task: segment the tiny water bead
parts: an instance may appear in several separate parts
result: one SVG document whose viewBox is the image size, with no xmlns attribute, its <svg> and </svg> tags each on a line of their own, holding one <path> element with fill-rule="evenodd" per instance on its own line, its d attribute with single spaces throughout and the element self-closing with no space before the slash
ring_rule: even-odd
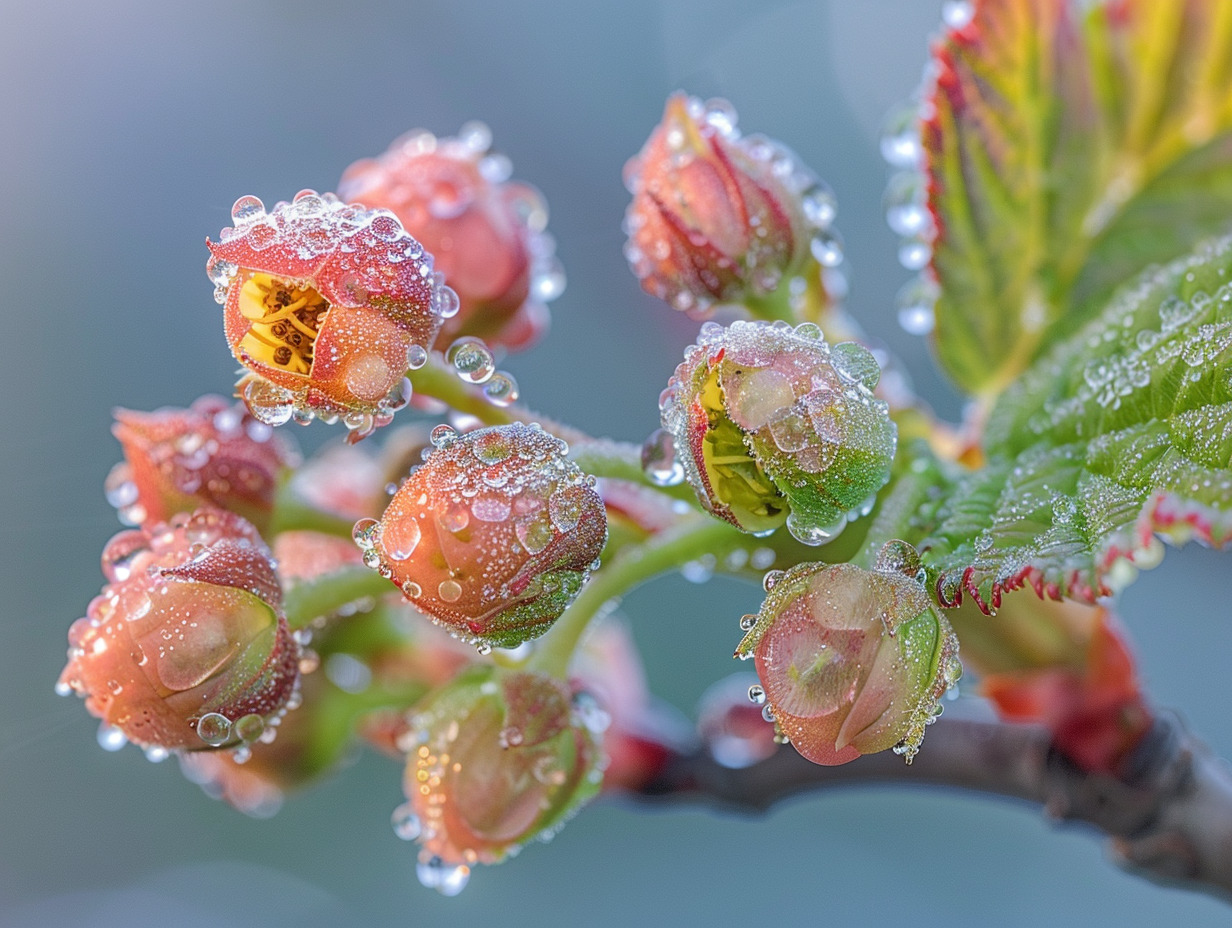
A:
<svg viewBox="0 0 1232 928">
<path fill-rule="evenodd" d="M 394 831 L 398 838 L 407 841 L 417 840 L 422 832 L 422 825 L 411 804 L 403 803 L 395 808 L 391 816 L 391 823 Z"/>
<path fill-rule="evenodd" d="M 684 469 L 676 454 L 675 443 L 670 432 L 661 428 L 651 433 L 641 447 L 641 462 L 643 470 L 650 482 L 658 486 L 666 487 L 678 485 L 684 481 Z"/>
</svg>

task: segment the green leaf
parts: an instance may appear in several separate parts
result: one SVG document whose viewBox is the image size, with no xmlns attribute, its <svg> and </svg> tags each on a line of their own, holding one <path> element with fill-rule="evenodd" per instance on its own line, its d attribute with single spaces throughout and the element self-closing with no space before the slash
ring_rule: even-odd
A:
<svg viewBox="0 0 1232 928">
<path fill-rule="evenodd" d="M 1232 4 L 1219 0 L 1110 0 L 1088 6 L 1064 0 L 979 0 L 972 23 L 947 33 L 934 50 L 936 77 L 926 101 L 922 137 L 928 166 L 929 204 L 936 224 L 932 269 L 942 288 L 935 310 L 937 350 L 942 363 L 957 383 L 976 392 L 996 393 L 1053 342 L 1076 329 L 1100 309 L 1114 288 L 1149 265 L 1181 256 L 1201 240 L 1227 229 L 1232 211 Z"/>
<path fill-rule="evenodd" d="M 1116 294 L 1099 316 L 1044 355 L 1004 394 L 992 411 L 985 434 L 985 465 L 970 471 L 947 470 L 925 457 L 884 503 L 886 527 L 870 533 L 868 553 L 881 535 L 894 531 L 920 548 L 924 565 L 942 605 L 953 605 L 967 593 L 984 609 L 996 608 L 1002 593 L 1030 583 L 1040 594 L 1091 601 L 1126 584 L 1140 567 L 1153 566 L 1163 552 L 1157 534 L 1179 544 L 1192 538 L 1221 547 L 1232 539 L 1232 238 L 1201 246 L 1195 253 L 1164 268 L 1153 268 Z"/>
</svg>

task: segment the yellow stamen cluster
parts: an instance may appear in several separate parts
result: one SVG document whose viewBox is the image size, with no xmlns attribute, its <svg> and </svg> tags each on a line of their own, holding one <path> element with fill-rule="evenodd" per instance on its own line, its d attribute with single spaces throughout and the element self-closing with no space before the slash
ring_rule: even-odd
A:
<svg viewBox="0 0 1232 928">
<path fill-rule="evenodd" d="M 330 307 L 330 303 L 309 285 L 293 282 L 264 273 L 254 273 L 244 282 L 239 299 L 239 310 L 251 324 L 238 346 L 257 362 L 272 365 L 292 373 L 308 375 L 311 371 L 315 341 Z"/>
</svg>

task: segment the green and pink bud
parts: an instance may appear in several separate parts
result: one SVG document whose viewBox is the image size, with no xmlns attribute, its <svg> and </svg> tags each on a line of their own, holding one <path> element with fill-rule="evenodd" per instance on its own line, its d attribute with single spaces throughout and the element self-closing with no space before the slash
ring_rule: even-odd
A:
<svg viewBox="0 0 1232 928">
<path fill-rule="evenodd" d="M 125 460 L 113 468 L 106 481 L 106 495 L 127 524 L 162 523 L 181 512 L 191 512 L 201 506 L 211 506 L 237 513 L 262 531 L 269 524 L 279 483 L 298 461 L 298 453 L 291 442 L 251 416 L 240 404 L 212 395 L 199 398 L 187 409 L 166 407 L 149 413 L 117 409 L 112 431 L 123 447 Z"/>
<path fill-rule="evenodd" d="M 734 302 L 771 293 L 806 264 L 815 239 L 830 248 L 821 253 L 842 255 L 832 234 L 827 231 L 834 214 L 832 195 L 789 149 L 763 136 L 740 136 L 733 108 L 725 100 L 702 101 L 679 92 L 669 98 L 662 120 L 639 153 L 625 165 L 625 182 L 633 197 L 625 218 L 626 256 L 645 290 L 684 312 L 705 315 L 715 302 Z"/>
<path fill-rule="evenodd" d="M 602 779 L 601 723 L 584 693 L 576 695 L 561 681 L 536 673 L 512 671 L 489 666 L 475 666 L 426 698 L 412 715 L 403 746 L 407 753 L 404 788 L 408 801 L 395 812 L 394 821 L 400 835 L 420 841 L 420 878 L 446 891 L 468 875 L 471 865 L 498 863 L 534 838 L 549 838 L 585 802 L 598 792 Z"/>
<path fill-rule="evenodd" d="M 282 613 L 282 595 L 270 553 L 254 528 L 235 513 L 202 508 L 190 515 L 178 514 L 166 523 L 123 532 L 109 542 L 101 558 L 108 583 L 69 632 L 68 662 L 56 688 L 62 693 L 76 692 L 118 744 L 126 739 L 148 749 L 163 751 L 242 747 L 265 734 L 297 698 L 300 652 Z"/>
<path fill-rule="evenodd" d="M 940 711 L 939 699 L 961 674 L 957 640 L 947 620 L 938 613 L 918 580 L 891 569 L 865 570 L 850 564 L 801 564 L 781 574 L 769 573 L 767 598 L 736 653 L 741 658 L 754 657 L 763 692 L 752 694 L 767 703 L 767 716 L 806 759 L 825 766 L 845 763 L 861 755 L 892 749 L 912 760 L 929 724 Z"/>
<path fill-rule="evenodd" d="M 456 636 L 482 647 L 512 648 L 545 632 L 578 592 L 603 549 L 607 530 L 605 508 L 592 479 L 566 458 L 566 444 L 535 425 L 516 423 L 458 435 L 445 425 L 434 433 L 434 450 L 397 490 L 380 521 L 362 520 L 356 524 L 355 539 L 364 552 L 364 561 L 390 579 L 420 611 Z"/>
<path fill-rule="evenodd" d="M 434 256 L 436 269 L 444 274 L 459 298 L 459 312 L 445 322 L 437 341 L 443 347 L 461 336 L 477 336 L 492 344 L 518 350 L 529 346 L 546 330 L 550 317 L 545 304 L 561 294 L 565 276 L 554 254 L 554 242 L 545 231 L 548 215 L 543 197 L 532 186 L 508 180 L 511 169 L 508 159 L 490 151 L 491 133 L 481 122 L 465 124 L 457 137 L 438 138 L 423 129 L 406 134 L 377 158 L 358 161 L 345 171 L 338 187 L 342 198 L 391 211 L 409 232 Z"/>
<path fill-rule="evenodd" d="M 703 324 L 697 345 L 690 346 L 661 397 L 662 424 L 672 437 L 686 476 L 706 510 L 749 533 L 768 533 L 785 524 L 794 537 L 806 544 L 823 544 L 844 528 L 848 519 L 868 510 L 876 493 L 888 482 L 898 434 L 886 403 L 872 394 L 881 373 L 872 353 L 853 341 L 828 346 L 816 325 L 806 323 L 793 329 L 785 323 L 737 322 L 726 328 L 713 323 Z"/>
</svg>

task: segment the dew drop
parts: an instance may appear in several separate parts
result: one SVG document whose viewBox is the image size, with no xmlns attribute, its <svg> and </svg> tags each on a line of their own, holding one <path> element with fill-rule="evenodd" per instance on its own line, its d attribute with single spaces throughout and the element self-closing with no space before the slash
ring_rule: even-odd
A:
<svg viewBox="0 0 1232 928">
<path fill-rule="evenodd" d="M 641 447 L 641 466 L 649 481 L 658 486 L 675 486 L 683 482 L 684 478 L 683 466 L 677 458 L 674 440 L 670 432 L 661 428 L 651 433 Z"/>
<path fill-rule="evenodd" d="M 814 229 L 827 229 L 833 222 L 837 213 L 837 202 L 835 196 L 828 186 L 819 183 L 805 192 L 801 198 L 801 207 L 807 221 Z"/>
<path fill-rule="evenodd" d="M 451 866 L 444 863 L 440 857 L 434 856 L 427 860 L 418 862 L 416 871 L 417 877 L 423 886 L 435 889 L 444 896 L 450 897 L 458 895 L 465 887 L 470 877 L 470 868 L 464 865 Z"/>
<path fill-rule="evenodd" d="M 785 573 L 785 571 L 779 570 L 771 570 L 766 573 L 763 578 L 763 589 L 767 592 L 771 592 Z"/>
<path fill-rule="evenodd" d="M 449 425 L 442 424 L 434 427 L 430 433 L 430 442 L 436 449 L 444 448 L 451 444 L 457 437 L 457 432 Z"/>
<path fill-rule="evenodd" d="M 814 546 L 825 544 L 841 532 L 846 523 L 845 517 L 840 517 L 835 523 L 828 525 L 817 525 L 805 519 L 800 519 L 796 512 L 792 511 L 787 517 L 786 526 L 791 535 L 803 544 Z"/>
<path fill-rule="evenodd" d="M 428 352 L 424 346 L 413 342 L 407 349 L 406 362 L 408 369 L 413 370 L 417 370 L 423 367 L 426 363 L 428 359 Z"/>
<path fill-rule="evenodd" d="M 912 271 L 918 271 L 927 266 L 932 256 L 932 251 L 929 243 L 920 238 L 913 237 L 904 240 L 900 245 L 898 252 L 899 263 L 906 269 Z"/>
<path fill-rule="evenodd" d="M 412 517 L 406 516 L 399 519 L 392 519 L 381 530 L 381 545 L 384 552 L 391 560 L 403 561 L 411 557 L 420 542 L 422 533 L 418 522 Z"/>
<path fill-rule="evenodd" d="M 495 372 L 495 362 L 492 352 L 482 340 L 471 336 L 457 339 L 449 348 L 446 357 L 459 377 L 469 383 L 484 383 L 492 377 Z"/>
<path fill-rule="evenodd" d="M 422 831 L 422 824 L 413 807 L 410 803 L 405 803 L 396 807 L 391 814 L 391 824 L 396 836 L 405 841 L 412 841 L 417 839 Z"/>
<path fill-rule="evenodd" d="M 742 631 L 749 631 L 754 627 L 758 619 L 758 614 L 744 614 L 739 621 L 739 626 Z"/>
<path fill-rule="evenodd" d="M 204 714 L 199 720 L 196 727 L 197 733 L 203 742 L 213 747 L 219 747 L 231 739 L 232 731 L 232 723 L 226 716 L 215 712 Z"/>
<path fill-rule="evenodd" d="M 913 545 L 899 539 L 891 539 L 884 544 L 879 551 L 873 569 L 881 573 L 900 574 L 923 582 L 920 576 L 922 566 L 919 553 Z"/>
<path fill-rule="evenodd" d="M 563 268 L 556 258 L 552 257 L 542 262 L 541 266 L 536 267 L 531 286 L 533 295 L 542 302 L 550 302 L 558 298 L 564 291 L 566 287 L 566 276 Z"/>
<path fill-rule="evenodd" d="M 449 286 L 441 285 L 434 291 L 433 300 L 437 314 L 442 318 L 448 319 L 456 315 L 460 308 L 460 302 L 457 293 Z"/>
<path fill-rule="evenodd" d="M 247 195 L 237 199 L 231 209 L 231 215 L 233 222 L 241 225 L 253 222 L 265 216 L 266 212 L 263 202 L 257 196 Z"/>
<path fill-rule="evenodd" d="M 111 752 L 118 751 L 126 745 L 128 740 L 121 729 L 103 723 L 98 727 L 97 736 L 98 744 L 105 750 Z"/>
<path fill-rule="evenodd" d="M 896 168 L 917 168 L 922 158 L 922 147 L 917 126 L 918 114 L 914 105 L 909 105 L 892 112 L 886 121 L 880 143 L 881 154 L 886 162 Z"/>
<path fill-rule="evenodd" d="M 863 346 L 855 342 L 848 341 L 837 344 L 831 350 L 831 362 L 835 371 L 847 381 L 861 385 L 870 391 L 875 388 L 880 378 L 880 368 L 871 352 Z"/>
<path fill-rule="evenodd" d="M 250 713 L 236 720 L 233 726 L 234 733 L 242 742 L 251 743 L 260 738 L 265 729 L 265 720 L 260 714 Z"/>
<path fill-rule="evenodd" d="M 764 688 L 759 684 L 754 684 L 749 687 L 748 692 L 748 697 L 751 702 L 760 705 L 765 703 L 766 695 Z"/>
<path fill-rule="evenodd" d="M 438 595 L 441 600 L 445 602 L 455 602 L 461 598 L 462 592 L 462 588 L 459 583 L 452 579 L 448 579 L 441 582 L 438 586 Z"/>
<path fill-rule="evenodd" d="M 516 380 L 507 372 L 497 370 L 483 386 L 483 392 L 489 402 L 502 407 L 512 405 L 519 397 L 519 390 Z"/>
<path fill-rule="evenodd" d="M 841 239 L 836 232 L 828 230 L 821 230 L 810 240 L 810 250 L 814 258 L 825 268 L 832 268 L 837 267 L 843 262 L 843 245 Z"/>
<path fill-rule="evenodd" d="M 147 760 L 152 763 L 161 763 L 170 757 L 171 752 L 167 748 L 157 745 L 149 745 L 143 748 L 143 752 Z"/>
<path fill-rule="evenodd" d="M 376 536 L 379 524 L 374 518 L 362 518 L 355 523 L 352 530 L 352 539 L 357 546 L 364 550 L 372 550 L 376 543 Z"/>
<path fill-rule="evenodd" d="M 972 21 L 974 14 L 974 4 L 968 0 L 947 0 L 942 9 L 942 19 L 946 26 L 952 29 L 962 29 Z"/>
</svg>

